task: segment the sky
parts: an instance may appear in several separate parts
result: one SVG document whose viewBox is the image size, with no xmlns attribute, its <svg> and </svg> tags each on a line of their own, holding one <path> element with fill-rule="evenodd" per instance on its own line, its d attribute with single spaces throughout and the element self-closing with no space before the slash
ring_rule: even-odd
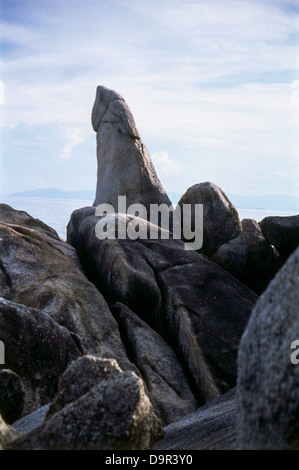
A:
<svg viewBox="0 0 299 470">
<path fill-rule="evenodd" d="M 97 85 L 103 85 L 119 92 L 130 107 L 143 142 L 149 150 L 159 177 L 166 191 L 183 194 L 193 184 L 210 181 L 222 188 L 224 192 L 245 195 L 281 194 L 299 197 L 299 6 L 296 0 L 146 0 L 0 0 L 1 61 L 0 66 L 1 131 L 0 194 L 10 194 L 20 191 L 53 187 L 65 190 L 96 190 L 96 135 L 91 126 L 91 113 Z"/>
</svg>

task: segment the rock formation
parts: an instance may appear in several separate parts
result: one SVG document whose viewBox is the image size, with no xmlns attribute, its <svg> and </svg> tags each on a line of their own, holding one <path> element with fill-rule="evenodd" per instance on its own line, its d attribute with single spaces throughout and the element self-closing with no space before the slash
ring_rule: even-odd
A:
<svg viewBox="0 0 299 470">
<path fill-rule="evenodd" d="M 211 259 L 234 276 L 251 289 L 258 294 L 261 294 L 265 289 L 270 281 L 274 276 L 280 265 L 280 258 L 278 253 L 264 236 L 258 223 L 252 219 L 243 219 L 241 223 L 241 233 L 235 238 L 220 246 L 214 254 Z"/>
<path fill-rule="evenodd" d="M 162 428 L 144 391 L 143 381 L 134 372 L 123 372 L 115 360 L 101 359 L 90 356 L 84 356 L 69 366 L 59 383 L 57 396 L 42 424 L 25 435 L 14 440 L 4 447 L 10 450 L 139 450 L 151 449 L 156 441 L 163 436 Z"/>
<path fill-rule="evenodd" d="M 199 252 L 210 257 L 215 253 L 220 246 L 237 237 L 241 231 L 241 225 L 237 210 L 219 187 L 210 182 L 205 182 L 193 186 L 189 188 L 179 201 L 178 204 L 181 208 L 185 204 L 191 204 L 191 216 L 192 218 L 191 227 L 193 231 L 195 227 L 195 204 L 203 204 L 203 245 Z"/>
<path fill-rule="evenodd" d="M 175 422 L 164 428 L 164 437 L 154 445 L 154 451 L 197 450 L 236 450 L 236 405 L 235 398 L 236 390 L 232 389 L 214 400 L 199 408 L 194 412 Z"/>
<path fill-rule="evenodd" d="M 237 445 L 239 449 L 270 449 L 275 450 L 299 448 L 298 418 L 299 410 L 299 366 L 291 357 L 293 352 L 296 360 L 299 356 L 298 347 L 292 348 L 293 340 L 299 340 L 299 318 L 298 314 L 299 296 L 299 248 L 297 248 L 261 296 L 253 310 L 250 320 L 241 340 L 238 359 L 237 405 L 238 411 L 238 430 Z"/>
<path fill-rule="evenodd" d="M 273 216 L 265 217 L 259 224 L 263 233 L 265 237 L 276 249 L 281 256 L 284 262 L 288 258 L 290 254 L 294 251 L 299 244 L 299 215 L 294 216 L 289 216 L 285 217 L 279 216 Z"/>
<path fill-rule="evenodd" d="M 71 333 L 79 348 L 88 353 L 108 357 L 115 357 L 121 366 L 126 369 L 133 366 L 128 360 L 120 338 L 117 325 L 103 297 L 94 286 L 89 282 L 84 273 L 75 249 L 68 244 L 60 240 L 57 234 L 52 234 L 50 228 L 31 217 L 27 213 L 26 218 L 17 211 L 0 205 L 0 296 L 17 304 L 21 304 L 38 310 L 48 315 L 59 325 L 64 327 Z"/>
<path fill-rule="evenodd" d="M 92 111 L 92 125 L 97 135 L 97 156 L 98 166 L 96 196 L 94 206 L 104 203 L 111 204 L 117 213 L 118 201 L 118 196 L 127 196 L 127 206 L 135 203 L 142 204 L 148 209 L 150 204 L 163 204 L 172 205 L 163 188 L 155 170 L 148 151 L 140 137 L 132 114 L 126 102 L 116 91 L 108 89 L 102 86 L 97 87 L 95 102 Z"/>
<path fill-rule="evenodd" d="M 183 368 L 174 351 L 164 339 L 155 331 L 151 328 L 124 304 L 116 303 L 110 308 L 117 321 L 121 332 L 122 339 L 126 347 L 129 356 L 139 370 L 148 390 L 148 395 L 164 426 L 188 414 L 196 410 L 198 405 L 195 397 L 190 388 L 190 385 Z"/>
<path fill-rule="evenodd" d="M 242 227 L 242 235 L 246 244 L 247 256 L 247 261 L 242 281 L 250 288 L 259 294 L 263 292 L 275 274 L 278 254 L 273 247 L 265 237 L 260 228 L 259 224 L 254 219 L 243 219 L 241 223 Z"/>
<path fill-rule="evenodd" d="M 22 211 L 0 204 L 0 340 L 5 349 L 5 364 L 0 364 L 0 449 L 85 449 L 118 450 L 224 449 L 299 448 L 298 420 L 299 400 L 299 349 L 292 352 L 292 345 L 299 343 L 298 302 L 299 248 L 291 255 L 298 244 L 298 218 L 266 218 L 260 224 L 250 219 L 240 220 L 237 211 L 220 188 L 212 183 L 201 183 L 190 188 L 179 201 L 178 208 L 191 207 L 190 232 L 195 231 L 201 213 L 196 211 L 196 204 L 203 206 L 203 245 L 197 248 L 186 245 L 185 221 L 181 219 L 179 238 L 171 219 L 169 227 L 148 217 L 151 205 L 167 207 L 171 204 L 156 174 L 148 152 L 139 135 L 132 114 L 123 98 L 115 91 L 98 86 L 92 114 L 92 125 L 97 134 L 98 181 L 94 205 L 73 211 L 67 229 L 67 242 L 62 241 L 52 228 Z M 125 212 L 131 204 L 142 204 L 147 212 L 138 214 Z M 99 212 L 98 205 L 111 204 L 113 210 L 107 214 Z M 119 209 L 119 196 L 125 196 L 126 204 Z"/>
<path fill-rule="evenodd" d="M 6 347 L 6 363 L 0 369 L 7 368 L 20 375 L 25 384 L 26 394 L 23 415 L 30 413 L 51 400 L 56 390 L 58 380 L 70 361 L 86 352 L 101 357 L 115 358 L 124 371 L 129 370 L 142 377 L 150 374 L 155 383 L 145 382 L 145 390 L 151 398 L 157 411 L 165 425 L 181 417 L 184 413 L 193 411 L 197 404 L 184 373 L 174 353 L 169 349 L 169 360 L 172 370 L 176 370 L 175 389 L 172 388 L 172 381 L 167 370 L 152 371 L 143 364 L 144 359 L 136 358 L 141 352 L 140 347 L 142 334 L 136 337 L 136 357 L 129 354 L 130 345 L 121 338 L 118 324 L 102 295 L 84 274 L 75 249 L 61 240 L 49 227 L 24 213 L 20 214 L 6 205 L 1 213 L 2 206 L 0 205 L 1 222 L 0 227 L 1 240 L 0 263 L 1 294 L 5 297 L 0 300 L 0 340 L 4 342 Z M 167 348 L 167 344 L 152 331 L 152 342 L 160 353 Z M 133 321 L 128 312 L 126 322 Z M 149 366 L 151 360 L 150 355 L 146 361 Z M 163 387 L 156 386 L 158 379 Z M 181 386 L 176 385 L 182 379 Z"/>
<path fill-rule="evenodd" d="M 12 395 L 11 400 L 14 400 L 10 405 L 7 399 L 1 416 L 9 423 L 18 419 L 23 413 L 27 414 L 50 401 L 55 394 L 59 378 L 71 361 L 79 357 L 82 353 L 68 330 L 55 322 L 49 315 L 38 310 L 0 298 L 0 337 L 5 345 L 5 366 L 0 366 L 2 368 L 9 369 L 19 376 L 24 385 L 25 393 L 22 401 L 20 395 L 21 389 L 17 395 L 15 390 L 16 380 L 14 376 L 9 377 L 0 369 L 0 389 L 6 385 L 6 389 L 0 394 L 0 402 L 2 393 Z M 18 388 L 22 388 L 19 383 Z"/>
<path fill-rule="evenodd" d="M 0 372 L 0 414 L 3 418 L 6 423 L 10 424 L 16 421 L 22 414 L 24 409 L 26 390 L 23 381 L 19 375 L 9 369 L 2 369 Z"/>
<path fill-rule="evenodd" d="M 228 273 L 221 269 L 212 261 L 192 250 L 185 250 L 183 241 L 168 239 L 155 240 L 147 239 L 134 240 L 128 239 L 98 239 L 95 233 L 95 227 L 100 218 L 90 215 L 84 218 L 79 209 L 73 213 L 70 224 L 72 229 L 68 236 L 68 241 L 76 248 L 84 268 L 91 280 L 103 294 L 110 306 L 118 302 L 124 304 L 166 340 L 178 354 L 187 374 L 195 386 L 198 399 L 203 403 L 216 397 L 236 385 L 236 364 L 238 344 L 256 300 L 257 296 Z M 80 221 L 75 229 L 75 220 Z"/>
</svg>

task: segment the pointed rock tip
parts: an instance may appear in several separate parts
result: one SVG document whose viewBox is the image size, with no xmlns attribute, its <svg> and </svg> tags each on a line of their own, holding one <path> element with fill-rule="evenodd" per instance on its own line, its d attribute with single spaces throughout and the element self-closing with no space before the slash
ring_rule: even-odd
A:
<svg viewBox="0 0 299 470">
<path fill-rule="evenodd" d="M 98 128 L 110 102 L 113 100 L 118 100 L 125 101 L 121 95 L 117 91 L 113 90 L 99 84 L 96 89 L 96 95 L 95 100 L 92 111 L 92 126 L 95 132 L 97 132 Z"/>
</svg>

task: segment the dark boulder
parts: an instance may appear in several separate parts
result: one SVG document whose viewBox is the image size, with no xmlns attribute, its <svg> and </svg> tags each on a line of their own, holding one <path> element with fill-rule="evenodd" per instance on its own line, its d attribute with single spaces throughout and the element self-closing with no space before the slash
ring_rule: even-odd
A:
<svg viewBox="0 0 299 470">
<path fill-rule="evenodd" d="M 232 389 L 220 397 L 199 408 L 194 412 L 175 422 L 164 428 L 164 437 L 155 444 L 154 451 L 196 450 L 236 450 L 236 437 L 237 433 L 236 426 L 236 405 L 235 398 L 236 390 Z"/>
<path fill-rule="evenodd" d="M 134 370 L 133 366 L 128 360 L 120 338 L 117 325 L 103 297 L 93 284 L 89 282 L 84 273 L 75 249 L 67 243 L 53 236 L 50 228 L 28 215 L 24 216 L 17 211 L 1 207 L 2 211 L 2 219 L 0 225 L 0 295 L 16 303 L 37 309 L 47 314 L 58 324 L 68 329 L 72 334 L 82 352 L 86 352 L 105 357 L 115 357 L 123 368 Z M 4 218 L 5 213 L 9 219 L 7 223 Z M 18 225 L 9 223 L 14 220 Z"/>
<path fill-rule="evenodd" d="M 238 416 L 237 420 L 238 426 L 237 449 L 250 450 L 265 449 L 278 450 L 299 448 L 299 430 L 298 426 L 299 406 L 299 351 L 299 318 L 298 314 L 299 296 L 299 247 L 290 257 L 260 297 L 254 308 L 247 327 L 241 339 L 238 358 L 237 404 Z"/>
<path fill-rule="evenodd" d="M 72 216 L 69 226 L 73 228 L 68 234 L 68 240 L 77 250 L 86 272 L 111 305 L 117 302 L 123 303 L 163 337 L 172 347 L 178 356 L 193 384 L 202 403 L 216 397 L 236 385 L 236 362 L 239 341 L 246 325 L 257 296 L 233 277 L 204 256 L 193 250 L 185 250 L 185 244 L 179 240 L 165 239 L 156 240 L 146 239 L 98 239 L 95 233 L 95 227 L 100 218 L 94 216 L 80 217 L 77 210 Z M 119 216 L 110 215 L 108 220 L 117 223 Z M 76 228 L 74 223 L 76 219 L 82 221 Z"/>
<path fill-rule="evenodd" d="M 11 422 L 45 404 L 49 402 L 55 395 L 59 378 L 69 364 L 82 354 L 69 331 L 65 328 L 59 325 L 47 314 L 38 310 L 0 298 L 0 338 L 5 345 L 5 365 L 0 366 L 1 369 L 10 369 L 21 378 L 25 389 L 25 397 L 23 397 L 22 385 L 16 375 L 9 375 L 2 370 L 0 374 L 0 389 L 6 385 L 8 389 L 1 391 L 1 399 L 6 394 L 9 398 L 3 406 L 3 418 Z"/>
<path fill-rule="evenodd" d="M 283 259 L 285 261 L 294 250 L 298 247 L 299 243 L 299 214 L 294 216 L 270 216 L 263 219 L 259 224 L 263 233 L 264 237 L 275 247 Z"/>
<path fill-rule="evenodd" d="M 241 231 L 241 225 L 237 210 L 220 188 L 211 182 L 207 182 L 197 184 L 189 188 L 181 198 L 178 203 L 182 211 L 184 204 L 191 204 L 191 228 L 193 232 L 196 228 L 195 211 L 195 204 L 203 204 L 203 242 L 202 247 L 199 252 L 210 257 L 215 253 L 220 246 L 237 237 Z"/>
<path fill-rule="evenodd" d="M 258 294 L 261 294 L 274 276 L 275 272 L 275 267 L 277 259 L 277 255 L 272 246 L 263 234 L 258 223 L 252 219 L 242 219 L 242 235 L 245 241 L 247 250 L 247 263 L 243 279 L 244 283 Z"/>
<path fill-rule="evenodd" d="M 156 412 L 164 425 L 171 423 L 194 411 L 197 407 L 197 402 L 190 388 L 190 384 L 176 355 L 173 350 L 159 334 L 151 328 L 124 304 L 117 303 L 110 308 L 117 320 L 121 334 L 122 340 L 125 345 L 131 360 L 139 370 L 146 385 L 148 395 L 153 405 Z"/>
<path fill-rule="evenodd" d="M 84 356 L 71 364 L 59 382 L 58 394 L 51 405 L 45 420 L 41 425 L 7 445 L 5 449 L 16 450 L 36 449 L 48 450 L 149 450 L 157 440 L 163 436 L 163 431 L 150 402 L 144 391 L 143 382 L 135 373 L 122 371 L 115 360 L 101 359 L 91 356 Z"/>
<path fill-rule="evenodd" d="M 23 411 L 25 402 L 25 395 L 26 393 L 23 381 L 19 375 L 9 369 L 0 369 L 0 413 L 5 422 L 9 424 L 13 423 L 15 421 L 22 416 Z"/>
<path fill-rule="evenodd" d="M 247 248 L 242 232 L 237 237 L 221 245 L 214 254 L 211 258 L 212 260 L 239 280 L 244 281 L 247 265 L 247 259 L 248 257 Z"/>
</svg>

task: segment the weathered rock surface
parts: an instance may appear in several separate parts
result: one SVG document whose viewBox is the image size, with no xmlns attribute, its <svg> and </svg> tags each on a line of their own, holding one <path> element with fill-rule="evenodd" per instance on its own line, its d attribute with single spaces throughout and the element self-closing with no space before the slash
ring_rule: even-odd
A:
<svg viewBox="0 0 299 470">
<path fill-rule="evenodd" d="M 20 435 L 14 428 L 6 423 L 3 419 L 1 415 L 0 416 L 0 450 L 3 450 L 3 447 L 10 442 L 15 439 L 19 437 Z"/>
<path fill-rule="evenodd" d="M 184 204 L 191 204 L 191 227 L 193 232 L 196 226 L 195 215 L 195 204 L 203 204 L 203 245 L 199 252 L 211 257 L 221 245 L 237 237 L 241 231 L 241 225 L 237 210 L 229 200 L 221 188 L 210 182 L 206 182 L 191 186 L 181 198 L 178 204 L 182 209 Z"/>
<path fill-rule="evenodd" d="M 66 366 L 67 349 L 63 344 L 61 350 L 59 341 L 65 342 L 60 333 L 59 325 L 66 327 L 67 336 L 77 354 L 92 353 L 101 357 L 115 358 L 123 369 L 134 371 L 140 376 L 141 372 L 128 358 L 126 347 L 120 336 L 118 326 L 105 300 L 93 284 L 89 282 L 84 274 L 75 249 L 66 243 L 48 236 L 48 229 L 33 220 L 27 213 L 25 218 L 11 208 L 3 213 L 8 214 L 10 220 L 36 227 L 32 229 L 20 225 L 0 224 L 1 242 L 0 263 L 0 271 L 3 275 L 3 283 L 2 296 L 15 301 L 10 307 L 15 314 L 7 320 L 5 335 L 6 352 L 10 351 L 9 359 L 5 365 L 21 375 L 25 381 L 26 393 L 26 404 L 23 414 L 29 413 L 52 399 L 54 386 Z M 152 379 L 156 381 L 151 385 L 147 382 L 146 391 L 153 401 L 154 407 L 166 424 L 181 417 L 183 413 L 193 411 L 196 403 L 191 391 L 187 392 L 187 381 L 186 376 L 177 391 L 179 394 L 174 402 L 175 391 L 168 385 L 161 380 L 161 387 L 155 386 L 159 377 L 152 372 Z M 57 330 L 53 347 L 49 345 L 49 364 L 43 357 L 43 369 L 40 365 L 40 359 L 36 354 L 30 357 L 28 365 L 22 349 L 25 344 L 39 345 L 38 341 L 44 341 L 43 336 L 34 336 L 33 323 L 41 334 L 48 336 L 47 328 L 52 325 L 47 316 L 44 323 L 44 313 L 53 319 L 53 333 Z M 15 336 L 11 336 L 13 317 L 20 323 L 18 341 L 11 348 L 10 343 Z M 152 339 L 156 341 L 155 347 L 161 347 L 157 344 L 163 340 L 153 333 Z M 95 208 L 87 208 L 82 211 L 84 215 L 94 213 Z M 20 321 L 24 311 L 29 312 L 26 316 L 26 321 Z M 30 319 L 30 310 L 34 307 L 34 317 Z M 57 370 L 52 370 L 57 360 Z M 165 371 L 164 379 L 170 375 Z M 179 367 L 177 359 L 175 367 Z M 150 292 L 151 297 L 156 292 Z M 33 379 L 37 373 L 38 379 Z M 49 375 L 48 367 L 52 371 Z"/>
<path fill-rule="evenodd" d="M 4 419 L 11 422 L 41 406 L 50 401 L 55 395 L 59 378 L 71 361 L 79 357 L 82 353 L 68 330 L 58 324 L 47 314 L 35 309 L 0 298 L 0 339 L 5 343 L 5 365 L 0 366 L 0 369 L 9 369 L 19 375 L 24 385 L 25 395 L 22 401 L 22 386 L 13 373 L 9 376 L 4 371 L 0 371 L 0 385 L 7 386 L 0 394 L 1 400 L 7 395 L 7 400 L 1 407 Z"/>
<path fill-rule="evenodd" d="M 104 357 L 115 357 L 122 368 L 129 369 L 133 367 L 128 360 L 119 335 L 117 324 L 112 315 L 105 300 L 95 287 L 88 281 L 83 271 L 76 252 L 69 244 L 47 234 L 49 230 L 29 216 L 18 215 L 19 211 L 7 210 L 7 206 L 0 205 L 2 212 L 2 217 L 0 225 L 0 295 L 14 302 L 38 309 L 51 316 L 55 322 L 68 329 L 84 351 Z M 8 220 L 16 220 L 18 225 L 3 222 L 4 213 L 9 215 Z"/>
<path fill-rule="evenodd" d="M 298 426 L 299 404 L 299 365 L 292 363 L 291 358 L 293 352 L 298 359 L 299 352 L 291 348 L 292 341 L 299 339 L 299 318 L 298 314 L 299 296 L 299 247 L 289 258 L 257 302 L 241 340 L 238 359 L 237 405 L 238 411 L 238 432 L 237 445 L 239 449 L 271 449 L 275 450 L 299 448 L 299 430 Z"/>
<path fill-rule="evenodd" d="M 110 308 L 118 322 L 122 338 L 132 362 L 134 362 L 146 384 L 147 392 L 156 412 L 164 425 L 171 423 L 194 411 L 197 407 L 197 402 L 190 388 L 190 385 L 179 361 L 173 350 L 158 333 L 151 328 L 124 304 L 117 303 Z"/>
<path fill-rule="evenodd" d="M 2 369 L 0 372 L 0 413 L 2 417 L 6 423 L 10 424 L 17 420 L 22 414 L 24 408 L 25 398 L 25 389 L 24 384 L 20 376 L 11 370 L 9 369 Z"/>
<path fill-rule="evenodd" d="M 38 219 L 34 218 L 30 215 L 27 212 L 13 209 L 12 207 L 6 204 L 0 204 L 0 223 L 4 223 L 23 226 L 31 229 L 36 230 L 47 235 L 56 240 L 60 240 L 60 238 L 56 231 L 51 227 L 50 227 L 42 221 Z"/>
<path fill-rule="evenodd" d="M 72 363 L 61 378 L 57 398 L 51 406 L 47 417 L 43 424 L 6 446 L 6 449 L 61 449 L 70 450 L 74 449 L 125 450 L 150 449 L 163 434 L 160 423 L 153 411 L 150 401 L 144 392 L 143 381 L 133 372 L 123 372 L 115 360 L 101 359 L 90 356 L 84 356 Z"/>
<path fill-rule="evenodd" d="M 247 262 L 246 267 L 242 281 L 250 288 L 260 295 L 263 292 L 275 274 L 276 256 L 272 245 L 267 241 L 262 232 L 258 223 L 252 219 L 243 219 L 241 223 L 242 225 L 242 235 L 245 241 L 247 250 Z"/>
<path fill-rule="evenodd" d="M 77 250 L 87 273 L 112 306 L 115 302 L 123 303 L 164 338 L 172 347 L 181 360 L 185 371 L 193 381 L 201 403 L 215 398 L 236 385 L 236 364 L 238 345 L 253 306 L 257 298 L 255 294 L 210 260 L 194 251 L 186 251 L 181 240 L 152 240 L 148 239 L 132 240 L 111 239 L 99 240 L 95 235 L 95 226 L 100 218 L 93 216 L 81 217 L 76 210 L 70 221 L 71 234 L 68 230 L 68 240 Z M 75 227 L 74 220 L 80 220 L 79 226 Z"/>
<path fill-rule="evenodd" d="M 285 261 L 291 253 L 299 246 L 299 215 L 294 216 L 283 217 L 279 216 L 273 216 L 265 217 L 259 224 L 263 233 L 265 237 L 277 250 Z"/>
<path fill-rule="evenodd" d="M 237 237 L 221 245 L 214 254 L 211 258 L 214 262 L 234 276 L 238 279 L 243 281 L 246 271 L 248 254 L 247 253 L 247 248 L 242 232 Z"/>
<path fill-rule="evenodd" d="M 281 262 L 278 253 L 264 236 L 258 223 L 252 219 L 243 219 L 241 223 L 242 231 L 239 236 L 220 246 L 211 259 L 224 269 L 228 271 L 248 287 L 258 294 L 262 293 L 281 266 Z"/>
<path fill-rule="evenodd" d="M 98 166 L 96 196 L 94 206 L 104 203 L 111 204 L 118 213 L 118 196 L 127 196 L 127 206 L 136 203 L 143 204 L 148 210 L 151 203 L 158 204 L 164 203 L 172 205 L 164 190 L 155 170 L 148 151 L 140 137 L 132 114 L 125 100 L 115 91 L 98 85 L 92 113 L 92 125 L 97 135 L 97 156 Z"/>
<path fill-rule="evenodd" d="M 232 389 L 220 397 L 199 408 L 193 413 L 188 415 L 164 428 L 164 437 L 155 444 L 154 451 L 181 450 L 236 450 L 236 414 L 235 389 Z"/>
</svg>

